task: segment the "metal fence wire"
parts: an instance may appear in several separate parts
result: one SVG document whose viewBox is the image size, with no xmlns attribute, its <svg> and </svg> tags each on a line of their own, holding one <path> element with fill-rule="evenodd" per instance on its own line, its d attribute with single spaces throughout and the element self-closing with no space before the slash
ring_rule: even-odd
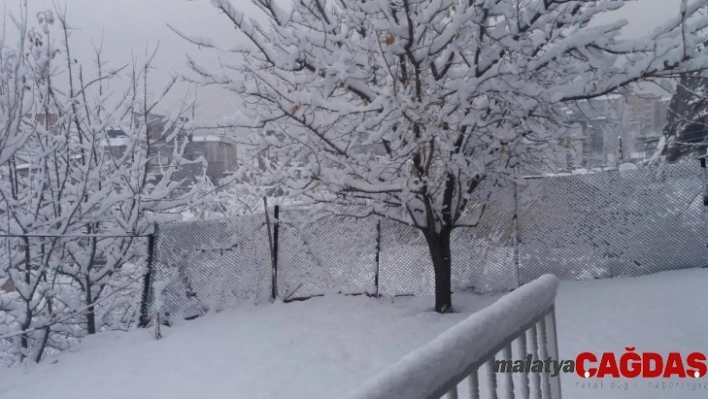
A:
<svg viewBox="0 0 708 399">
<path fill-rule="evenodd" d="M 521 284 L 530 281 L 545 273 L 553 273 L 562 278 L 585 279 L 642 275 L 667 270 L 706 266 L 708 259 L 703 200 L 704 174 L 699 162 L 693 161 L 620 172 L 616 171 L 584 175 L 526 180 L 528 184 L 519 194 L 518 224 Z"/>
<path fill-rule="evenodd" d="M 326 292 L 337 291 L 358 293 L 375 291 L 374 285 L 376 270 L 376 219 L 356 219 L 341 217 L 328 217 L 312 223 L 308 216 L 309 212 L 298 210 L 282 210 L 279 218 L 278 269 L 278 285 L 280 297 L 290 298 L 324 294 Z"/>
<path fill-rule="evenodd" d="M 704 198 L 705 174 L 699 162 L 694 161 L 623 171 L 524 179 L 524 183 L 493 188 L 480 223 L 476 227 L 455 229 L 452 239 L 452 285 L 454 291 L 505 292 L 547 273 L 570 279 L 587 279 L 641 275 L 666 270 L 706 266 L 708 259 Z M 304 210 L 281 208 L 278 222 L 277 291 L 280 298 L 293 299 L 333 292 L 396 295 L 429 295 L 434 293 L 434 276 L 427 245 L 421 233 L 413 227 L 387 220 L 331 217 L 314 220 Z M 240 302 L 265 300 L 271 295 L 273 271 L 266 222 L 264 214 L 207 221 L 166 224 L 159 228 L 153 262 L 153 284 L 158 306 L 163 312 L 190 315 Z"/>
<path fill-rule="evenodd" d="M 166 224 L 159 227 L 153 256 L 152 289 L 156 309 L 169 314 L 179 314 L 187 317 L 199 315 L 206 311 L 249 300 L 258 301 L 270 295 L 271 262 L 265 220 L 261 217 L 245 216 L 238 218 Z"/>
</svg>

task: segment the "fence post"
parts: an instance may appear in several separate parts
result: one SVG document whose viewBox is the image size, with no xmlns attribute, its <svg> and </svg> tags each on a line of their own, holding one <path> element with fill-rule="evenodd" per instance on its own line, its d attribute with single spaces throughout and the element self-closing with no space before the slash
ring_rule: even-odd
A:
<svg viewBox="0 0 708 399">
<path fill-rule="evenodd" d="M 153 233 L 148 236 L 147 270 L 143 282 L 143 289 L 140 308 L 140 317 L 138 327 L 140 328 L 144 328 L 148 327 L 150 320 L 150 300 L 152 285 L 152 281 L 154 269 L 154 258 L 156 240 L 158 233 L 158 225 L 155 223 Z"/>
<path fill-rule="evenodd" d="M 704 156 L 700 158 L 700 165 L 703 171 L 703 212 L 705 232 L 704 238 L 708 238 L 708 216 L 706 213 L 706 207 L 708 207 L 708 170 L 706 167 L 706 157 L 708 155 L 704 155 Z M 706 244 L 708 247 L 708 242 Z"/>
<path fill-rule="evenodd" d="M 273 234 L 274 226 L 271 226 L 270 216 L 268 210 L 267 198 L 263 196 L 264 208 L 264 213 L 266 221 L 266 225 L 268 238 L 269 250 L 271 257 L 271 299 L 274 301 L 277 297 L 278 290 L 277 287 L 277 265 L 276 244 L 274 242 Z M 275 209 L 278 209 L 277 204 Z M 278 217 L 276 213 L 276 218 Z"/>
<path fill-rule="evenodd" d="M 274 205 L 274 219 L 273 234 L 273 268 L 272 279 L 273 277 L 272 286 L 272 299 L 275 300 L 278 294 L 278 262 L 279 230 L 279 205 Z"/>
<path fill-rule="evenodd" d="M 379 299 L 379 286 L 380 264 L 380 260 L 381 238 L 381 222 L 379 218 L 376 225 L 376 248 L 375 259 L 376 265 L 374 282 L 375 288 L 375 297 Z"/>
<path fill-rule="evenodd" d="M 518 220 L 519 216 L 518 197 L 518 185 L 516 181 L 514 181 L 513 186 L 514 186 L 513 201 L 514 206 L 513 227 L 513 258 L 515 271 L 515 275 L 517 283 L 517 288 L 521 286 L 520 273 L 519 266 L 520 268 L 519 251 L 519 225 Z"/>
</svg>

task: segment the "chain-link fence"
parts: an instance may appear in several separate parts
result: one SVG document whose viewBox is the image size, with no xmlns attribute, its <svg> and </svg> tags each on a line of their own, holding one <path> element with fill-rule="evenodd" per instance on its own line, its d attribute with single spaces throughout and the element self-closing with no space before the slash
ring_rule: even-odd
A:
<svg viewBox="0 0 708 399">
<path fill-rule="evenodd" d="M 283 210 L 279 219 L 278 265 L 278 290 L 281 297 L 290 298 L 317 295 L 333 290 L 358 293 L 375 291 L 376 265 L 377 221 L 372 219 L 356 219 L 340 217 L 329 217 L 317 222 L 311 222 L 307 212 L 294 210 Z"/>
<path fill-rule="evenodd" d="M 257 301 L 270 296 L 271 278 L 271 261 L 265 221 L 261 216 L 244 216 L 239 218 L 192 222 L 166 224 L 158 228 L 156 234 L 157 240 L 153 256 L 152 292 L 159 308 L 170 314 L 180 314 L 187 317 L 198 315 L 208 309 L 250 300 Z"/>
<path fill-rule="evenodd" d="M 485 208 L 483 216 L 474 228 L 461 227 L 453 231 L 451 239 L 452 266 L 452 287 L 454 291 L 503 292 L 517 287 L 516 267 L 513 235 L 514 229 L 514 218 L 513 185 L 505 187 L 498 187 L 493 190 Z M 388 220 L 381 221 L 380 280 L 380 291 L 385 294 L 434 295 L 434 274 L 428 246 L 421 232 L 412 227 Z"/>
<path fill-rule="evenodd" d="M 708 253 L 704 213 L 704 171 L 696 161 L 626 171 L 551 178 L 531 179 L 519 195 L 518 223 L 520 264 L 520 283 L 526 283 L 545 273 L 553 273 L 561 277 L 579 279 L 642 275 L 659 271 L 704 266 L 708 265 Z"/>
<path fill-rule="evenodd" d="M 633 276 L 673 269 L 705 266 L 708 262 L 708 253 L 704 213 L 704 170 L 697 161 L 627 171 L 525 179 L 525 183 L 494 189 L 486 203 L 484 215 L 477 227 L 455 229 L 452 239 L 452 285 L 454 291 L 505 292 L 546 273 L 573 279 Z M 265 215 L 163 225 L 159 230 L 154 259 L 154 290 L 161 292 L 158 303 L 164 312 L 190 315 L 238 302 L 263 300 L 272 294 L 274 274 L 279 297 L 289 300 L 323 294 L 329 291 L 392 295 L 425 295 L 434 293 L 434 277 L 428 247 L 421 233 L 413 227 L 387 220 L 332 217 L 313 220 L 305 210 L 281 209 L 279 219 L 271 221 L 276 233 L 277 264 L 273 265 Z"/>
</svg>

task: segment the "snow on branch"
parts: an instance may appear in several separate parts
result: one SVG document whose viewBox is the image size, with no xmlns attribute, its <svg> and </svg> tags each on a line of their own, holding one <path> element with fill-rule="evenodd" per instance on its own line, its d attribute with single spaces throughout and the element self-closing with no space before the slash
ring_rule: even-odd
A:
<svg viewBox="0 0 708 399">
<path fill-rule="evenodd" d="M 492 181 L 507 180 L 512 169 L 526 166 L 549 151 L 542 148 L 558 140 L 563 122 L 557 108 L 564 102 L 601 96 L 638 81 L 703 69 L 708 65 L 708 56 L 701 45 L 708 21 L 706 0 L 694 1 L 646 37 L 628 40 L 618 38 L 625 21 L 601 25 L 591 24 L 598 15 L 620 8 L 625 2 L 604 0 L 552 2 L 529 0 L 520 8 L 517 1 L 473 2 L 403 0 L 395 4 L 341 0 L 329 2 L 312 0 L 295 3 L 289 13 L 275 6 L 273 1 L 261 0 L 254 2 L 267 17 L 267 23 L 250 20 L 228 0 L 211 1 L 258 49 L 238 52 L 240 61 L 214 72 L 200 67 L 196 71 L 202 80 L 222 84 L 242 96 L 246 106 L 243 118 L 212 122 L 211 127 L 244 126 L 256 129 L 256 151 L 268 150 L 271 157 L 280 160 L 269 178 L 299 194 L 307 193 L 312 197 L 334 195 L 341 201 L 372 201 L 393 217 L 405 213 L 423 227 L 435 231 L 456 225 L 478 188 L 480 175 Z M 263 133 L 268 129 L 277 132 L 277 143 Z M 202 44 L 209 40 L 190 40 Z"/>
</svg>

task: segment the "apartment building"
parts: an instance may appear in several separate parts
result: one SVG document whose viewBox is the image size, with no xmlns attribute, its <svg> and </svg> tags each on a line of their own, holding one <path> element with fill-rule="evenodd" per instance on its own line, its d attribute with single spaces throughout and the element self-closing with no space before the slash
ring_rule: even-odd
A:
<svg viewBox="0 0 708 399">
<path fill-rule="evenodd" d="M 604 167 L 615 167 L 622 163 L 637 162 L 650 158 L 655 152 L 663 131 L 667 118 L 670 93 L 662 88 L 635 93 L 614 94 L 565 106 L 567 122 L 577 123 L 582 126 L 584 147 L 582 165 L 587 168 Z"/>
<path fill-rule="evenodd" d="M 207 164 L 206 174 L 213 184 L 218 184 L 220 180 L 235 171 L 237 158 L 237 148 L 236 143 L 228 138 L 225 132 L 200 132 L 188 133 L 184 131 L 175 132 L 173 128 L 167 125 L 168 121 L 165 117 L 158 115 L 149 115 L 148 120 L 148 134 L 151 141 L 149 152 L 148 171 L 159 179 L 164 169 L 172 164 L 176 143 L 187 143 L 182 157 L 187 160 L 205 159 Z M 109 128 L 107 134 L 108 138 L 104 142 L 104 151 L 111 156 L 119 157 L 124 155 L 130 142 L 129 137 L 125 132 L 126 128 Z M 191 183 L 203 171 L 201 163 L 180 165 L 177 175 L 178 179 L 185 179 L 187 183 Z M 138 129 L 142 127 L 140 121 L 135 124 L 134 128 Z"/>
<path fill-rule="evenodd" d="M 204 135 L 196 134 L 191 137 L 190 142 L 185 153 L 185 157 L 189 159 L 197 159 L 197 157 L 203 157 L 208 163 L 206 174 L 214 185 L 218 185 L 220 180 L 236 171 L 238 158 L 236 143 L 224 134 L 214 135 L 216 134 Z"/>
</svg>

